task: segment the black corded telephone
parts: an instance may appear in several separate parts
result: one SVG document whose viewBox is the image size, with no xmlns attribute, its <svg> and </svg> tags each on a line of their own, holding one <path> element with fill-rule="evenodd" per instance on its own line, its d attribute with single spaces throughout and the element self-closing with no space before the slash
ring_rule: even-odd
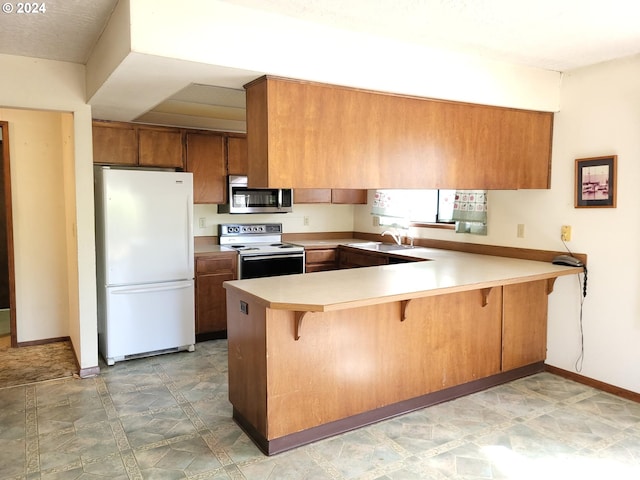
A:
<svg viewBox="0 0 640 480">
<path fill-rule="evenodd" d="M 580 260 L 572 256 L 568 255 L 560 255 L 555 257 L 552 261 L 553 264 L 563 265 L 575 267 L 583 267 L 584 265 Z"/>
</svg>

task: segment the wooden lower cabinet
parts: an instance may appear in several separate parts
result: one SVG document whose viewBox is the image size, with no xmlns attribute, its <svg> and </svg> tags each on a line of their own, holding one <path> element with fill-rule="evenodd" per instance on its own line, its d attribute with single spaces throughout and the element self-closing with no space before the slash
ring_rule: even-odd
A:
<svg viewBox="0 0 640 480">
<path fill-rule="evenodd" d="M 357 248 L 343 247 L 338 248 L 339 266 L 340 269 L 385 265 L 389 264 L 389 257 L 386 255 L 373 252 L 367 252 Z"/>
<path fill-rule="evenodd" d="M 203 339 L 207 339 L 206 335 L 210 334 L 211 338 L 225 336 L 227 328 L 226 292 L 222 285 L 226 281 L 235 280 L 237 276 L 237 252 L 221 252 L 196 257 L 196 271 L 195 300 L 196 310 L 195 314 L 196 322 L 195 334 Z"/>
<path fill-rule="evenodd" d="M 503 286 L 503 300 L 504 304 L 503 323 L 503 336 L 502 369 L 506 371 L 545 360 L 547 347 L 547 331 L 548 297 L 549 289 L 547 279 L 537 281 Z"/>
<path fill-rule="evenodd" d="M 313 249 L 307 248 L 305 251 L 305 272 L 308 273 L 338 269 L 338 248 L 325 248 Z"/>
<path fill-rule="evenodd" d="M 229 359 L 229 397 L 234 409 L 234 418 L 249 431 L 256 443 L 269 455 L 327 435 L 331 430 L 360 426 L 363 418 L 387 417 L 429 404 L 433 396 L 444 395 L 434 402 L 482 388 L 478 382 L 501 375 L 502 335 L 502 287 L 494 287 L 488 293 L 481 289 L 326 312 L 308 312 L 301 321 L 299 312 L 267 308 L 256 299 L 235 288 L 228 289 L 229 349 L 235 353 Z M 247 305 L 243 313 L 235 305 Z"/>
</svg>

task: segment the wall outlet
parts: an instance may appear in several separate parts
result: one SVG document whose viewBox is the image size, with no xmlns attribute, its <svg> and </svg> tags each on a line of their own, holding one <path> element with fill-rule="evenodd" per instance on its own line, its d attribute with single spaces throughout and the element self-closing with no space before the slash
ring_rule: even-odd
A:
<svg viewBox="0 0 640 480">
<path fill-rule="evenodd" d="M 204 217 L 200 217 L 199 220 L 199 228 L 206 228 L 206 218 Z"/>
<path fill-rule="evenodd" d="M 570 241 L 571 239 L 571 226 L 567 225 L 563 225 L 561 228 L 561 240 L 564 241 Z"/>
<path fill-rule="evenodd" d="M 305 226 L 309 226 L 309 218 L 308 216 L 304 216 L 303 219 L 303 225 Z"/>
<path fill-rule="evenodd" d="M 517 227 L 517 237 L 520 238 L 524 238 L 525 236 L 525 225 L 523 224 L 518 224 Z"/>
</svg>

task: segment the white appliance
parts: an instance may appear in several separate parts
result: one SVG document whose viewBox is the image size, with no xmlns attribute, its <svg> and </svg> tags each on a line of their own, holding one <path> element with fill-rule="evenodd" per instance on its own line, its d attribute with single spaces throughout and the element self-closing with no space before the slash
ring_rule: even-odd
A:
<svg viewBox="0 0 640 480">
<path fill-rule="evenodd" d="M 218 227 L 220 245 L 233 248 L 239 252 L 238 271 L 238 279 L 245 279 L 304 273 L 305 269 L 305 253 L 303 247 L 282 242 L 282 224 L 269 223 L 267 224 L 222 224 Z"/>
<path fill-rule="evenodd" d="M 193 209 L 192 174 L 180 172 L 118 169 L 107 167 L 95 167 L 95 180 L 98 317 L 98 336 L 100 352 L 109 366 L 121 360 L 181 350 L 193 351 L 195 342 L 194 301 L 194 265 L 192 213 Z"/>
</svg>

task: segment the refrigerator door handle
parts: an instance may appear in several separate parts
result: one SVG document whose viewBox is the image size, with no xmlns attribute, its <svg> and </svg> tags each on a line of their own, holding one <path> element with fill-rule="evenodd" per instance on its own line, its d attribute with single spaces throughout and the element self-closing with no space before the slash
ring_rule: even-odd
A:
<svg viewBox="0 0 640 480">
<path fill-rule="evenodd" d="M 147 286 L 135 288 L 123 288 L 121 287 L 113 290 L 112 293 L 115 295 L 142 294 L 146 293 L 176 290 L 192 287 L 191 286 L 193 282 L 189 281 L 183 281 L 185 282 L 166 284 L 168 285 L 161 285 Z"/>
<path fill-rule="evenodd" d="M 191 196 L 189 195 L 185 206 L 187 213 L 187 223 L 186 240 L 188 247 L 188 259 L 190 267 L 190 277 L 194 277 L 194 267 L 193 263 L 194 253 L 194 245 L 193 222 L 193 205 Z"/>
</svg>

